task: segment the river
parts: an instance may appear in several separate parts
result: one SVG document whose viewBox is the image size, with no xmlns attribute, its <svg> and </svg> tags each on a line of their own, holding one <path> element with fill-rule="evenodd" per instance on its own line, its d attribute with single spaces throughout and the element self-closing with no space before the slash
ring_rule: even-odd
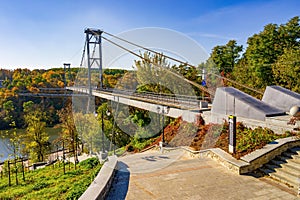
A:
<svg viewBox="0 0 300 200">
<path fill-rule="evenodd" d="M 2 162 L 7 159 L 10 154 L 12 154 L 12 152 L 10 148 L 9 147 L 9 140 L 6 138 L 2 139 L 1 137 L 0 140 L 0 162 Z M 61 129 L 59 128 L 51 128 L 47 127 L 46 130 L 46 131 L 49 135 L 49 141 L 51 142 L 57 138 Z M 23 129 L 19 129 L 16 131 L 20 134 L 22 134 L 27 130 Z"/>
</svg>

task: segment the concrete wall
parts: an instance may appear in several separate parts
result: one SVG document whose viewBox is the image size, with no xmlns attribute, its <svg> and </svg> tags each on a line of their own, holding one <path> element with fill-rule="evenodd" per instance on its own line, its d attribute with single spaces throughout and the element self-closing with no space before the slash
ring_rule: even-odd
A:
<svg viewBox="0 0 300 200">
<path fill-rule="evenodd" d="M 221 149 L 217 148 L 209 149 L 201 151 L 195 152 L 189 152 L 192 157 L 208 157 L 216 161 L 231 171 L 237 174 L 245 174 L 253 171 L 261 167 L 277 156 L 280 155 L 288 149 L 293 147 L 300 146 L 300 140 L 294 137 L 285 138 L 276 140 L 272 143 L 268 144 L 263 148 L 255 151 L 245 156 L 238 160 L 233 157 L 228 153 Z"/>
<path fill-rule="evenodd" d="M 263 96 L 262 101 L 271 105 L 286 112 L 289 112 L 290 108 L 296 105 L 299 106 L 300 106 L 300 94 L 297 93 L 284 88 L 279 86 L 267 86 Z"/>
<path fill-rule="evenodd" d="M 276 140 L 272 143 L 268 144 L 261 149 L 255 151 L 241 158 L 241 160 L 246 162 L 250 164 L 249 165 L 243 166 L 241 167 L 240 172 L 243 173 L 247 173 L 252 171 L 261 167 L 268 162 L 289 149 L 298 146 L 300 146 L 300 141 L 298 138 L 292 137 L 288 137 L 290 138 L 285 138 Z"/>
<path fill-rule="evenodd" d="M 222 87 L 217 89 L 216 94 L 212 106 L 212 113 L 227 115 L 235 115 L 241 117 L 258 120 L 265 120 L 265 117 L 285 114 L 283 111 L 273 107 L 255 98 L 232 87 Z"/>
<path fill-rule="evenodd" d="M 88 188 L 82 195 L 79 199 L 80 200 L 104 200 L 107 195 L 111 186 L 115 172 L 117 164 L 117 157 L 115 156 L 111 156 L 113 157 L 109 157 L 109 159 L 102 167 L 100 171 L 94 180 Z"/>
</svg>

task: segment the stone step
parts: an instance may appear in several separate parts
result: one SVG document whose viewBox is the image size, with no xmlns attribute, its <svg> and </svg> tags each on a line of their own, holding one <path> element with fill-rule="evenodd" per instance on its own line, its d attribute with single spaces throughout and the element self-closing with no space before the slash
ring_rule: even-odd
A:
<svg viewBox="0 0 300 200">
<path fill-rule="evenodd" d="M 288 151 L 281 154 L 286 157 L 288 157 L 294 159 L 300 160 L 300 155 L 296 152 L 290 151 Z"/>
<path fill-rule="evenodd" d="M 288 157 L 281 155 L 282 156 L 277 156 L 276 159 L 279 160 L 289 163 L 293 163 L 298 164 L 300 165 L 300 159 L 296 159 L 292 157 Z"/>
<path fill-rule="evenodd" d="M 282 168 L 276 168 L 276 166 L 272 165 L 266 165 L 266 167 L 263 171 L 267 174 L 274 179 L 278 180 L 279 181 L 295 188 L 298 188 L 298 184 L 299 185 L 297 176 L 294 175 L 289 173 L 289 172 L 282 170 Z"/>
<path fill-rule="evenodd" d="M 293 162 L 288 162 L 281 160 L 274 160 L 276 159 L 272 160 L 268 163 L 271 164 L 276 165 L 281 167 L 281 168 L 285 169 L 291 173 L 296 173 L 294 174 L 300 173 L 300 164 Z"/>
<path fill-rule="evenodd" d="M 276 157 L 268 163 L 263 166 L 260 170 L 263 173 L 268 175 L 272 178 L 298 190 L 298 189 L 300 185 L 300 147 L 296 147 L 292 148 L 287 150 L 287 151 Z"/>
<path fill-rule="evenodd" d="M 279 159 L 277 160 L 278 159 L 274 159 L 270 161 L 270 164 L 281 166 L 284 164 L 287 164 L 287 162 Z"/>
<path fill-rule="evenodd" d="M 277 165 L 266 164 L 265 166 L 268 170 L 269 171 L 268 175 L 283 182 L 293 186 L 297 188 L 299 184 L 298 177 L 298 175 L 290 172 L 285 169 L 284 169 Z"/>
<path fill-rule="evenodd" d="M 290 187 L 295 188 L 293 189 L 298 189 L 299 185 L 298 183 L 291 182 L 289 178 L 288 180 L 285 176 L 280 175 L 282 174 L 275 173 L 271 173 L 270 175 L 269 173 L 269 176 L 276 180 L 289 186 Z"/>
<path fill-rule="evenodd" d="M 300 166 L 299 164 L 295 164 L 295 163 L 290 162 L 282 165 L 281 165 L 283 170 L 284 169 L 285 169 L 291 173 L 297 175 L 299 178 L 300 174 Z"/>
<path fill-rule="evenodd" d="M 292 152 L 296 154 L 300 155 L 300 147 L 295 147 L 287 150 L 291 152 Z"/>
<path fill-rule="evenodd" d="M 300 164 L 296 161 L 295 163 L 295 160 L 288 162 L 289 160 L 280 159 L 276 158 L 278 159 L 274 158 L 276 159 L 271 160 L 270 163 L 276 165 L 281 166 L 283 168 L 290 168 L 300 172 Z"/>
<path fill-rule="evenodd" d="M 260 169 L 259 167 L 260 172 L 261 172 L 266 175 L 270 175 L 270 174 L 275 172 L 276 171 L 265 167 L 261 167 Z"/>
</svg>

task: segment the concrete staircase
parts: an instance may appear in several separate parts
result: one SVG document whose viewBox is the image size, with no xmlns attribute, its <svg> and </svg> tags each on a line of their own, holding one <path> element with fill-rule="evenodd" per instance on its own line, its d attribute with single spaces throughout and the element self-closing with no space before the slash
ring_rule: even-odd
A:
<svg viewBox="0 0 300 200">
<path fill-rule="evenodd" d="M 293 189 L 298 190 L 300 183 L 300 147 L 295 147 L 290 149 L 278 156 L 262 167 L 260 169 L 264 174 L 268 175 L 274 179 L 289 186 L 290 187 L 295 188 Z"/>
</svg>

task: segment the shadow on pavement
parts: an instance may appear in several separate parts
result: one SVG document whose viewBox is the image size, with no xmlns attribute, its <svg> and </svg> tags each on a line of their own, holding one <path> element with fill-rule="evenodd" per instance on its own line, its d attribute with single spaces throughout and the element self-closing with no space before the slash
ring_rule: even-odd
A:
<svg viewBox="0 0 300 200">
<path fill-rule="evenodd" d="M 112 185 L 107 196 L 106 200 L 121 200 L 125 199 L 128 191 L 129 182 L 130 176 L 130 172 L 128 171 L 128 167 L 125 163 L 118 161 L 117 167 Z"/>
<path fill-rule="evenodd" d="M 169 157 L 165 156 L 146 156 L 141 158 L 148 161 L 158 161 L 164 159 L 169 159 Z"/>
</svg>

